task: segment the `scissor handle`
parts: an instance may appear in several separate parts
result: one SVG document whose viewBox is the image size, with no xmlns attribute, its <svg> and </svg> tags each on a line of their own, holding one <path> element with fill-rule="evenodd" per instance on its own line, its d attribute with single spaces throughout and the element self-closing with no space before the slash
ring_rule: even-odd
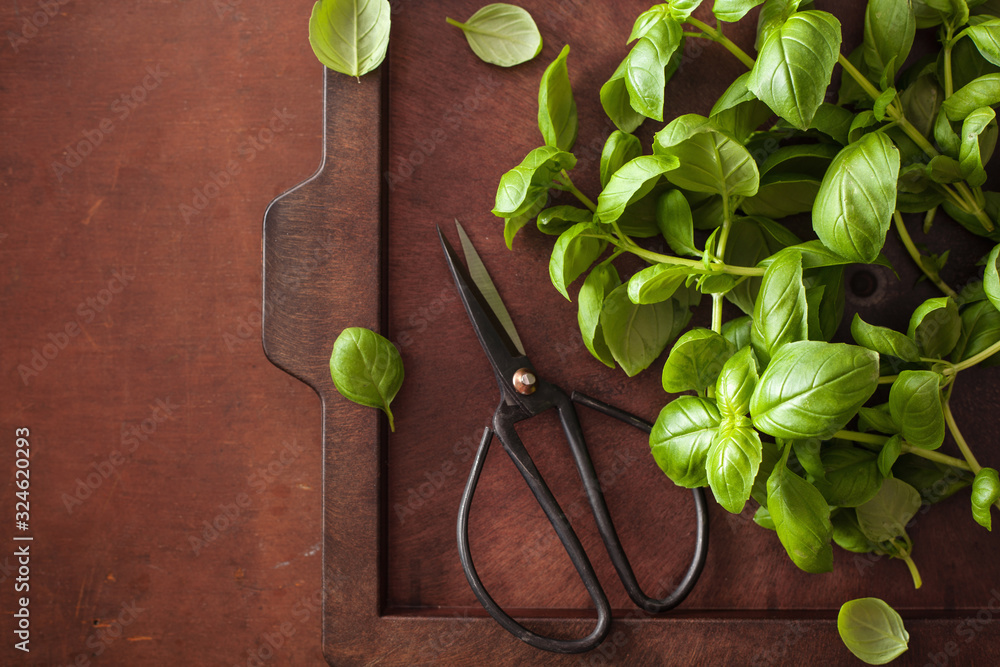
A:
<svg viewBox="0 0 1000 667">
<path fill-rule="evenodd" d="M 489 594 L 480 579 L 473 563 L 468 538 L 468 522 L 472 500 L 494 433 L 487 426 L 473 462 L 472 469 L 461 499 L 457 527 L 459 554 L 467 578 L 476 597 L 492 617 L 503 627 L 519 639 L 536 648 L 559 653 L 581 653 L 596 647 L 605 639 L 610 627 L 611 609 L 591 563 L 576 534 L 558 503 L 543 479 L 514 429 L 513 424 L 524 416 L 517 408 L 501 402 L 494 416 L 494 427 L 502 444 L 522 475 L 555 530 L 597 609 L 597 622 L 590 634 L 580 639 L 560 639 L 544 636 L 527 629 L 502 610 Z"/>
</svg>

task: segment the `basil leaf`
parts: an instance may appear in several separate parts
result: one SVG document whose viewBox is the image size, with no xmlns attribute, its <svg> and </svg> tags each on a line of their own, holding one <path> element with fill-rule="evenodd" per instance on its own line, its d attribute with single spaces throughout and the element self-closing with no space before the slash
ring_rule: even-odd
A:
<svg viewBox="0 0 1000 667">
<path fill-rule="evenodd" d="M 566 44 L 557 57 L 546 69 L 542 77 L 539 90 L 538 111 L 538 125 L 546 145 L 555 147 L 564 151 L 570 151 L 577 140 L 578 122 L 577 107 L 574 99 L 568 74 L 567 59 L 570 47 Z"/>
<path fill-rule="evenodd" d="M 662 409 L 651 432 L 650 443 L 653 458 L 664 473 L 677 485 L 686 488 L 695 488 L 707 485 L 706 460 L 720 421 L 719 413 L 712 401 L 692 396 L 679 396 Z"/>
<path fill-rule="evenodd" d="M 848 143 L 848 131 L 855 115 L 843 107 L 824 102 L 818 108 L 809 127 L 826 135 L 843 146 Z"/>
<path fill-rule="evenodd" d="M 996 245 L 990 253 L 987 259 L 983 282 L 983 288 L 987 297 L 994 307 L 1000 310 L 1000 245 Z"/>
<path fill-rule="evenodd" d="M 839 611 L 837 625 L 839 634 L 847 648 L 859 659 L 869 664 L 878 665 L 885 664 L 893 660 L 907 650 L 909 637 L 899 614 L 883 601 L 877 598 L 862 598 L 845 602 Z"/>
<path fill-rule="evenodd" d="M 878 453 L 877 463 L 879 470 L 884 477 L 888 477 L 893 466 L 901 453 L 902 441 L 900 435 L 894 435 L 883 445 L 883 449 Z"/>
<path fill-rule="evenodd" d="M 797 341 L 781 346 L 762 373 L 751 400 L 750 409 L 754 425 L 758 430 L 776 437 L 792 439 L 818 438 L 827 439 L 844 427 L 876 389 L 879 375 L 878 354 L 860 347 L 814 341 Z"/>
<path fill-rule="evenodd" d="M 534 191 L 535 198 L 531 205 L 522 213 L 504 218 L 504 238 L 508 249 L 512 249 L 513 240 L 518 231 L 525 226 L 534 218 L 545 205 L 548 199 L 547 191 Z"/>
<path fill-rule="evenodd" d="M 856 508 L 859 525 L 863 533 L 875 543 L 887 542 L 905 535 L 905 527 L 920 508 L 921 504 L 920 494 L 910 485 L 896 478 L 886 478 L 873 498 Z"/>
<path fill-rule="evenodd" d="M 738 352 L 725 361 L 716 381 L 716 398 L 718 407 L 722 416 L 729 420 L 746 415 L 749 411 L 749 403 L 758 379 L 758 364 L 750 346 L 745 346 Z"/>
<path fill-rule="evenodd" d="M 391 342 L 375 332 L 364 328 L 353 327 L 344 329 L 335 341 L 329 363 L 332 380 L 338 392 L 346 398 L 361 405 L 382 409 L 389 419 L 390 429 L 394 431 L 394 421 L 390 405 L 400 388 L 404 378 L 403 363 L 398 350 Z"/>
<path fill-rule="evenodd" d="M 910 319 L 907 335 L 915 341 L 922 352 L 924 357 L 943 358 L 954 349 L 961 334 L 961 320 L 956 303 L 949 297 L 940 297 L 927 300 L 916 309 Z"/>
<path fill-rule="evenodd" d="M 688 136 L 678 141 L 682 135 L 673 126 L 677 119 L 656 135 L 654 150 L 655 154 L 675 157 L 680 167 L 666 175 L 667 180 L 679 187 L 692 191 L 720 194 L 724 199 L 739 195 L 752 196 L 757 192 L 759 177 L 757 166 L 747 149 L 730 137 L 715 129 L 711 122 L 700 116 L 682 122 L 701 123 L 687 130 Z"/>
<path fill-rule="evenodd" d="M 983 166 L 984 161 L 981 152 L 982 135 L 989 125 L 995 121 L 996 114 L 991 107 L 984 107 L 974 111 L 967 116 L 963 123 L 959 156 L 962 174 L 969 185 L 977 188 L 985 183 L 987 176 Z"/>
<path fill-rule="evenodd" d="M 717 127 L 728 132 L 739 142 L 744 143 L 750 134 L 771 117 L 772 113 L 766 104 L 757 99 L 755 95 L 747 89 L 747 82 L 749 78 L 749 71 L 738 77 L 723 94 L 715 104 L 709 114 L 712 121 Z"/>
<path fill-rule="evenodd" d="M 750 345 L 750 332 L 752 324 L 750 316 L 740 316 L 742 317 L 727 321 L 722 327 L 721 335 L 733 345 L 734 349 L 741 350 Z M 755 366 L 755 378 L 756 376 L 756 365 Z M 753 362 L 757 363 L 755 357 Z"/>
<path fill-rule="evenodd" d="M 841 39 L 839 21 L 828 12 L 809 10 L 791 15 L 780 28 L 773 31 L 762 45 L 748 83 L 748 88 L 777 114 L 799 129 L 807 129 L 823 99 L 839 54 Z"/>
<path fill-rule="evenodd" d="M 561 205 L 543 209 L 538 215 L 536 224 L 540 231 L 549 235 L 559 235 L 578 223 L 593 221 L 593 214 L 588 210 L 568 205 Z"/>
<path fill-rule="evenodd" d="M 995 18 L 969 27 L 961 33 L 970 37 L 983 57 L 994 65 L 1000 66 L 1000 19 Z"/>
<path fill-rule="evenodd" d="M 858 344 L 881 354 L 894 356 L 903 360 L 913 362 L 919 361 L 920 356 L 918 347 L 914 341 L 903 334 L 887 328 L 869 324 L 863 321 L 859 314 L 855 314 L 851 327 L 851 335 Z"/>
<path fill-rule="evenodd" d="M 666 301 L 684 284 L 687 278 L 693 272 L 689 267 L 665 264 L 654 264 L 634 274 L 628 283 L 628 294 L 631 301 L 637 304 L 651 304 Z"/>
<path fill-rule="evenodd" d="M 1000 497 L 1000 478 L 996 469 L 984 467 L 976 475 L 973 482 L 971 500 L 973 516 L 977 523 L 991 531 L 991 507 Z"/>
<path fill-rule="evenodd" d="M 758 17 L 757 33 L 754 48 L 759 51 L 770 35 L 781 27 L 790 16 L 798 10 L 801 0 L 765 0 Z"/>
<path fill-rule="evenodd" d="M 585 346 L 595 358 L 611 368 L 615 367 L 614 358 L 607 344 L 600 322 L 600 316 L 604 300 L 610 292 L 621 284 L 619 276 L 613 265 L 601 263 L 597 265 L 586 278 L 578 294 L 578 323 Z"/>
<path fill-rule="evenodd" d="M 799 243 L 799 239 L 789 233 L 778 238 L 774 232 L 779 232 L 779 226 L 775 223 L 759 217 L 741 217 L 733 221 L 725 253 L 725 263 L 737 266 L 755 266 L 786 246 Z M 725 295 L 745 313 L 752 314 L 761 282 L 761 278 L 754 277 L 743 281 Z"/>
<path fill-rule="evenodd" d="M 1000 312 L 988 301 L 983 300 L 973 303 L 962 310 L 961 314 L 962 322 L 962 332 L 951 359 L 956 362 L 963 361 L 976 355 L 1000 341 Z M 992 366 L 1000 364 L 1000 352 L 980 362 L 978 366 Z"/>
<path fill-rule="evenodd" d="M 920 77 L 900 93 L 900 101 L 905 116 L 916 129 L 924 136 L 930 136 L 934 126 L 934 122 L 939 112 L 941 104 L 944 98 L 943 90 L 934 75 L 925 75 Z"/>
<path fill-rule="evenodd" d="M 773 519 L 765 506 L 759 506 L 753 516 L 754 523 L 763 528 L 770 530 L 775 530 Z"/>
<path fill-rule="evenodd" d="M 309 23 L 309 41 L 315 55 L 326 67 L 343 74 L 359 77 L 377 68 L 384 60 L 388 44 L 390 28 L 390 5 L 388 0 L 360 3 L 347 0 L 320 0 L 314 3 Z"/>
<path fill-rule="evenodd" d="M 851 76 L 842 76 L 837 101 L 838 105 L 850 104 L 860 109 L 871 105 L 871 100 L 864 88 Z M 847 59 L 851 64 L 870 80 L 867 66 L 864 59 L 863 44 L 858 46 L 848 54 Z"/>
<path fill-rule="evenodd" d="M 912 6 L 907 0 L 869 0 L 866 11 L 863 50 L 865 61 L 873 71 L 882 72 L 888 68 L 888 80 L 893 81 L 895 77 L 895 69 L 905 61 L 911 49 L 915 33 L 916 22 Z"/>
<path fill-rule="evenodd" d="M 571 154 L 548 145 L 532 150 L 519 165 L 502 176 L 499 182 L 493 214 L 499 217 L 515 217 L 523 214 L 535 206 L 539 198 L 546 195 L 553 179 L 561 170 L 572 168 L 576 163 L 576 158 Z"/>
<path fill-rule="evenodd" d="M 615 173 L 625 164 L 643 154 L 642 148 L 638 138 L 633 135 L 616 129 L 609 136 L 603 148 L 600 160 L 600 179 L 602 188 L 606 187 L 611 177 Z"/>
<path fill-rule="evenodd" d="M 877 464 L 877 456 L 872 452 L 848 445 L 833 445 L 826 448 L 822 456 L 823 465 L 826 472 L 824 480 L 817 480 L 816 485 L 830 506 L 855 507 L 868 501 L 878 492 L 883 480 Z"/>
<path fill-rule="evenodd" d="M 701 256 L 702 254 L 694 244 L 693 231 L 693 218 L 690 206 L 685 196 L 679 190 L 669 190 L 657 199 L 656 220 L 658 228 L 672 250 L 679 255 Z"/>
<path fill-rule="evenodd" d="M 622 61 L 612 76 L 601 88 L 599 94 L 603 108 L 606 114 L 619 130 L 626 133 L 631 133 L 641 125 L 644 119 L 643 115 L 637 112 L 632 108 L 625 79 L 626 61 Z"/>
<path fill-rule="evenodd" d="M 910 454 L 901 454 L 893 468 L 893 476 L 913 486 L 919 493 L 924 504 L 931 505 L 948 498 L 957 492 L 971 485 L 972 474 Z"/>
<path fill-rule="evenodd" d="M 957 91 L 942 103 L 942 109 L 949 119 L 953 121 L 961 121 L 978 108 L 985 107 L 992 107 L 1000 102 L 1000 73 L 994 73 L 980 76 Z"/>
<path fill-rule="evenodd" d="M 673 301 L 642 305 L 632 303 L 628 296 L 628 285 L 621 285 L 606 296 L 602 309 L 600 323 L 612 355 L 630 378 L 650 365 L 662 352 L 670 340 L 675 337 L 678 329 L 690 314 L 686 309 L 681 314 Z"/>
<path fill-rule="evenodd" d="M 813 223 L 815 231 L 824 245 L 846 258 L 861 262 L 870 263 L 876 259 L 883 246 L 896 200 L 896 184 L 899 168 L 899 153 L 889 138 L 881 133 L 872 133 L 845 147 L 832 162 L 824 178 L 813 207 Z"/>
<path fill-rule="evenodd" d="M 820 186 L 820 180 L 795 174 L 773 173 L 762 178 L 759 190 L 755 196 L 742 201 L 742 210 L 748 214 L 778 219 L 797 214 L 811 211 Z"/>
<path fill-rule="evenodd" d="M 640 199 L 651 191 L 662 174 L 678 169 L 678 162 L 676 158 L 660 155 L 642 155 L 627 162 L 614 172 L 598 198 L 596 215 L 602 223 L 610 223 L 619 219 L 624 212 L 627 205 Z"/>
<path fill-rule="evenodd" d="M 880 94 L 873 103 L 873 114 L 877 121 L 884 121 L 886 117 L 886 109 L 897 96 L 897 92 L 895 88 L 889 87 Z"/>
<path fill-rule="evenodd" d="M 670 16 L 679 21 L 685 21 L 701 3 L 702 0 L 669 0 L 668 4 Z"/>
<path fill-rule="evenodd" d="M 679 64 L 679 59 L 674 57 L 682 40 L 682 29 L 680 23 L 672 18 L 666 18 L 655 23 L 637 42 L 624 61 L 624 80 L 632 108 L 642 115 L 663 122 L 664 92 L 665 85 Z"/>
<path fill-rule="evenodd" d="M 761 261 L 758 265 L 766 268 L 782 254 L 795 253 L 800 255 L 803 269 L 816 269 L 830 267 L 837 267 L 853 262 L 835 253 L 817 240 L 813 240 L 790 246 Z M 881 253 L 873 263 L 890 269 L 893 267 Z"/>
<path fill-rule="evenodd" d="M 664 4 L 659 4 L 652 7 L 638 16 L 635 21 L 630 35 L 626 43 L 629 44 L 645 35 L 659 22 L 668 16 L 668 5 Z"/>
<path fill-rule="evenodd" d="M 995 242 L 1000 241 L 1000 192 L 983 192 L 986 201 L 983 207 L 987 215 L 995 224 L 993 230 L 987 232 L 979 219 L 973 215 L 955 207 L 949 200 L 943 200 L 941 205 L 947 215 L 974 234 L 988 238 Z"/>
<path fill-rule="evenodd" d="M 784 146 L 771 153 L 761 166 L 761 175 L 767 175 L 773 172 L 793 173 L 821 180 L 833 159 L 841 151 L 839 146 L 828 144 L 802 144 L 800 145 Z"/>
<path fill-rule="evenodd" d="M 449 18 L 448 23 L 462 30 L 473 52 L 485 62 L 505 67 L 509 67 L 529 61 L 540 53 L 542 46 L 542 38 L 534 21 L 529 13 L 520 7 L 505 3 L 495 3 L 484 6 L 473 14 L 464 24 Z"/>
<path fill-rule="evenodd" d="M 808 314 L 805 288 L 802 283 L 801 254 L 782 252 L 766 270 L 755 303 L 751 333 L 751 342 L 758 357 L 765 363 L 786 343 L 808 339 Z"/>
<path fill-rule="evenodd" d="M 560 235 L 556 242 L 550 257 L 549 272 L 551 282 L 566 299 L 571 301 L 566 287 L 588 269 L 607 247 L 607 241 L 592 236 L 601 232 L 594 223 L 583 222 L 575 225 Z"/>
<path fill-rule="evenodd" d="M 813 483 L 822 483 L 826 482 L 826 469 L 820 456 L 821 444 L 818 439 L 808 439 L 806 440 L 797 440 L 791 441 L 792 449 L 799 464 L 811 479 L 807 478 L 807 480 Z"/>
<path fill-rule="evenodd" d="M 849 143 L 854 143 L 870 132 L 875 131 L 869 129 L 879 124 L 872 110 L 866 110 L 857 114 L 854 118 L 848 132 Z"/>
<path fill-rule="evenodd" d="M 673 346 L 664 365 L 662 373 L 662 386 L 667 393 L 677 393 L 690 390 L 697 391 L 699 395 L 704 395 L 707 388 L 714 385 L 723 366 L 733 353 L 730 343 L 719 334 L 707 329 L 695 328 L 682 335 Z"/>
<path fill-rule="evenodd" d="M 876 431 L 890 435 L 896 434 L 900 433 L 901 429 L 897 422 L 894 420 L 888 408 L 888 404 L 873 408 L 863 407 L 859 409 L 859 415 L 858 428 L 863 432 Z"/>
<path fill-rule="evenodd" d="M 728 511 L 735 514 L 741 513 L 750 497 L 751 489 L 762 459 L 762 445 L 758 433 L 750 427 L 747 420 L 741 418 L 735 421 L 727 421 L 722 424 L 713 440 L 706 463 L 707 479 L 717 502 Z"/>
<path fill-rule="evenodd" d="M 712 12 L 719 20 L 727 22 L 736 22 L 743 18 L 750 10 L 764 2 L 764 0 L 716 0 L 713 7 Z"/>
<path fill-rule="evenodd" d="M 788 470 L 786 465 L 788 449 L 776 466 L 767 481 L 767 507 L 775 526 L 778 537 L 792 561 L 802 570 L 813 573 L 832 571 L 832 529 L 829 506 L 818 490 L 799 476 Z"/>
<path fill-rule="evenodd" d="M 850 508 L 844 508 L 836 511 L 831 517 L 833 541 L 842 548 L 852 553 L 867 553 L 872 551 L 875 547 L 861 531 L 854 510 Z"/>
<path fill-rule="evenodd" d="M 941 374 L 930 371 L 913 371 L 907 370 L 901 372 L 891 386 L 889 400 L 890 411 L 894 421 L 901 426 L 903 438 L 911 445 L 924 449 L 937 449 L 943 442 L 945 431 L 945 423 L 940 394 Z"/>
</svg>

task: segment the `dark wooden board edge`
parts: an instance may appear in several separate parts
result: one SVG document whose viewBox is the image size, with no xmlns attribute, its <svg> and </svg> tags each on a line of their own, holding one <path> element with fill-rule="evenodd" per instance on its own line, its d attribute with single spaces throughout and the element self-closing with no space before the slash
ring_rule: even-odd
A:
<svg viewBox="0 0 1000 667">
<path fill-rule="evenodd" d="M 335 391 L 326 368 L 335 334 L 348 325 L 379 328 L 383 322 L 386 197 L 380 178 L 385 138 L 385 79 L 379 71 L 365 76 L 360 82 L 328 71 L 325 89 L 324 155 L 316 175 L 275 199 L 265 213 L 263 231 L 263 346 L 271 362 L 312 387 L 322 399 L 324 468 L 323 651 L 330 665 L 357 664 L 405 665 L 445 663 L 455 665 L 503 664 L 801 664 L 803 655 L 830 665 L 850 661 L 836 631 L 835 619 L 783 612 L 762 618 L 745 612 L 671 615 L 655 619 L 637 612 L 615 620 L 609 637 L 601 647 L 581 657 L 541 653 L 516 640 L 488 618 L 451 611 L 419 610 L 410 615 L 385 615 L 383 584 L 385 561 L 381 547 L 387 523 L 384 454 L 387 433 L 379 413 L 341 400 L 329 400 Z M 907 618 L 912 648 L 895 664 L 993 664 L 1000 626 L 989 622 L 1000 610 L 999 595 L 974 618 Z M 585 619 L 539 619 L 531 623 L 537 630 L 562 636 L 583 636 L 591 624 Z"/>
</svg>

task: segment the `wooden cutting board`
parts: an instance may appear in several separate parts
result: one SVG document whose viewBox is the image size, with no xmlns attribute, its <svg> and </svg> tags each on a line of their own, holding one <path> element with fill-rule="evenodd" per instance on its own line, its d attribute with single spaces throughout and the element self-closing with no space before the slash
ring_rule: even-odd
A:
<svg viewBox="0 0 1000 667">
<path fill-rule="evenodd" d="M 707 569 L 691 596 L 675 611 L 656 618 L 635 610 L 626 596 L 603 549 L 555 417 L 542 416 L 518 430 L 579 534 L 616 612 L 611 634 L 601 648 L 585 656 L 559 656 L 535 651 L 505 632 L 479 607 L 460 568 L 455 539 L 456 512 L 473 451 L 498 401 L 495 383 L 447 272 L 434 227 L 461 219 L 491 273 L 538 371 L 550 381 L 609 401 L 652 420 L 669 398 L 660 387 L 656 367 L 630 380 L 595 361 L 579 341 L 573 305 L 548 284 L 547 260 L 553 240 L 527 227 L 510 252 L 504 245 L 501 222 L 489 214 L 499 177 L 542 141 L 536 126 L 538 80 L 565 42 L 571 44 L 569 70 L 580 115 L 577 184 L 592 196 L 599 191 L 596 166 L 605 137 L 613 130 L 598 102 L 597 91 L 627 51 L 624 41 L 642 3 L 525 2 L 541 28 L 546 47 L 535 61 L 507 70 L 480 62 L 444 16 L 465 20 L 478 6 L 471 2 L 393 3 L 391 54 L 381 69 L 358 80 L 327 72 L 324 162 L 315 176 L 272 202 L 264 224 L 264 345 L 273 362 L 313 387 L 322 398 L 324 433 L 324 647 L 330 664 L 741 664 L 852 663 L 836 632 L 836 612 L 844 600 L 880 596 L 904 614 L 912 647 L 897 664 L 922 665 L 943 656 L 953 664 L 990 664 L 1000 647 L 1000 625 L 963 621 L 1000 611 L 999 540 L 972 523 L 966 493 L 920 516 L 911 532 L 925 587 L 915 592 L 904 564 L 837 551 L 834 573 L 817 576 L 801 572 L 788 560 L 774 534 L 753 524 L 750 511 L 734 517 L 714 504 Z M 558 540 L 512 464 L 497 446 L 490 453 L 472 510 L 471 544 L 484 583 L 501 605 L 527 619 L 540 632 L 582 637 L 594 623 L 590 602 Z M 691 492 L 674 487 L 653 463 L 645 436 L 581 408 L 583 427 L 623 542 L 643 586 L 653 595 L 667 593 L 688 566 L 695 531 Z M 401 349 L 407 377 L 394 406 L 396 433 L 389 433 L 384 417 L 340 398 L 329 379 L 328 358 L 337 333 L 349 325 L 379 329 Z M 848 307 L 883 325 L 904 326 L 912 307 L 935 293 L 917 277 L 897 247 L 886 249 L 901 275 L 853 267 L 848 273 Z M 689 40 L 681 69 L 668 86 L 668 114 L 705 113 L 742 67 L 723 48 L 702 40 Z M 970 440 L 995 459 L 995 418 L 975 415 L 998 398 L 996 379 L 976 369 L 955 395 L 954 406 Z M 860 41 L 862 3 L 816 3 L 844 21 L 845 51 Z M 962 283 L 983 251 L 973 238 L 951 256 Z M 754 15 L 726 32 L 749 50 L 755 25 Z M 649 122 L 639 133 L 647 145 L 656 124 Z M 947 226 L 937 239 L 953 245 Z"/>
</svg>

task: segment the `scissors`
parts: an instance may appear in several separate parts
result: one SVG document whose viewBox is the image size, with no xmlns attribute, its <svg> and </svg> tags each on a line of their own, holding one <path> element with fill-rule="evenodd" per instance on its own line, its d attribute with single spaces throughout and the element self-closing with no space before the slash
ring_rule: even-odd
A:
<svg viewBox="0 0 1000 667">
<path fill-rule="evenodd" d="M 475 596 L 494 619 L 517 638 L 536 648 L 559 653 L 582 653 L 600 645 L 610 630 L 611 608 L 594 569 L 575 532 L 514 429 L 514 425 L 550 409 L 556 409 L 603 542 L 620 579 L 633 602 L 643 610 L 653 613 L 669 610 L 681 603 L 692 589 L 704 567 L 708 541 L 708 514 L 703 488 L 693 489 L 697 522 L 695 549 L 690 565 L 678 586 L 664 599 L 652 599 L 644 593 L 638 583 L 614 526 L 574 408 L 574 402 L 597 410 L 649 433 L 653 424 L 626 412 L 574 391 L 571 398 L 562 389 L 539 378 L 527 356 L 509 315 L 482 261 L 460 223 L 455 220 L 468 268 L 464 265 L 438 226 L 438 233 L 449 268 L 474 329 L 494 371 L 502 397 L 493 417 L 492 428 L 486 427 L 461 499 L 457 525 L 457 538 L 462 567 Z M 509 615 L 493 600 L 478 576 L 469 547 L 468 524 L 472 500 L 494 433 L 518 469 L 555 530 L 596 607 L 597 622 L 590 634 L 580 639 L 562 639 L 543 636 L 526 628 Z"/>
</svg>

